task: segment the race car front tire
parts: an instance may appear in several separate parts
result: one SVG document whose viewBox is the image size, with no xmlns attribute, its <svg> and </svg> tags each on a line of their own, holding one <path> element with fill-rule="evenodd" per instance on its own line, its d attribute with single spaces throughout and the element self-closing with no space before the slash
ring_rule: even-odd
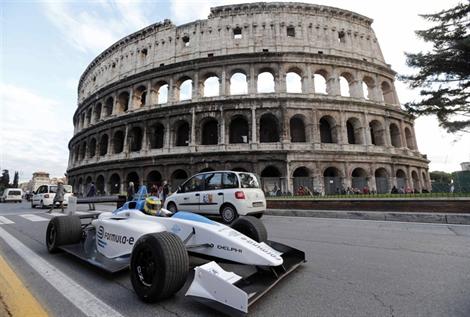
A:
<svg viewBox="0 0 470 317">
<path fill-rule="evenodd" d="M 262 221 L 259 219 L 252 216 L 245 216 L 237 219 L 231 226 L 231 228 L 241 233 L 258 242 L 263 242 L 267 241 L 267 231 Z"/>
<path fill-rule="evenodd" d="M 46 233 L 46 245 L 49 252 L 52 253 L 57 252 L 60 246 L 70 244 L 74 244 L 80 242 L 82 235 L 82 231 L 80 218 L 77 216 L 61 216 L 52 218 L 49 222 Z"/>
<path fill-rule="evenodd" d="M 139 298 L 146 302 L 155 302 L 169 297 L 181 289 L 185 283 L 188 274 L 189 266 L 189 259 L 188 254 L 184 245 L 180 238 L 173 234 L 168 232 L 161 232 L 143 235 L 136 243 L 132 252 L 130 265 L 131 275 L 131 281 L 134 289 Z"/>
</svg>

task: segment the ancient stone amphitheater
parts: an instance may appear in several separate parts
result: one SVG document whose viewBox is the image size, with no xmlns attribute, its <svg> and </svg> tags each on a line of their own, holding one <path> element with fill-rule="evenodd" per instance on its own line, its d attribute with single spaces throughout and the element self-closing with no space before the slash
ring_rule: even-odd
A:
<svg viewBox="0 0 470 317">
<path fill-rule="evenodd" d="M 200 171 L 226 169 L 251 171 L 260 175 L 265 192 L 298 192 L 301 185 L 317 192 L 334 193 L 347 187 L 388 192 L 394 186 L 420 190 L 430 188 L 427 159 L 417 149 L 412 118 L 401 110 L 394 86 L 395 73 L 384 60 L 378 41 L 371 26 L 372 20 L 356 13 L 332 7 L 299 3 L 251 3 L 212 8 L 208 19 L 177 26 L 168 20 L 151 25 L 118 41 L 93 60 L 81 77 L 78 88 L 78 106 L 73 119 L 75 130 L 69 145 L 70 152 L 68 177 L 76 192 L 83 193 L 88 183 L 94 180 L 100 193 L 114 193 L 125 190 L 128 180 L 138 184 L 155 184 L 167 179 L 174 188 L 190 175 Z"/>
</svg>

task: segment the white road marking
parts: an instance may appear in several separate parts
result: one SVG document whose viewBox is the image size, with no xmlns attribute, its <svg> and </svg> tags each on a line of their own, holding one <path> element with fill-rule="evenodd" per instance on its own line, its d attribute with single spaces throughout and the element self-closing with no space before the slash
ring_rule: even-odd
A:
<svg viewBox="0 0 470 317">
<path fill-rule="evenodd" d="M 41 221 L 49 221 L 49 219 L 35 215 L 36 214 L 25 214 L 20 216 L 26 219 L 34 222 Z"/>
<path fill-rule="evenodd" d="M 7 217 L 0 216 L 0 225 L 5 224 L 13 224 L 14 222 L 6 218 Z"/>
<path fill-rule="evenodd" d="M 0 227 L 0 237 L 28 264 L 35 270 L 61 294 L 87 316 L 106 317 L 123 317 L 121 314 L 99 299 L 93 294 L 84 288 L 55 267 L 39 256 L 21 242 L 6 231 Z"/>
</svg>

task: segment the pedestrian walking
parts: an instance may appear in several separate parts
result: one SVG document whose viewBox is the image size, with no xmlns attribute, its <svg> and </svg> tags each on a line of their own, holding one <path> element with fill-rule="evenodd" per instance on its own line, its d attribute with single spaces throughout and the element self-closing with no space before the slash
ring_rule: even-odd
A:
<svg viewBox="0 0 470 317">
<path fill-rule="evenodd" d="M 127 189 L 127 201 L 132 201 L 134 197 L 135 191 L 134 184 L 131 180 L 131 182 L 129 182 L 129 185 Z"/>
<path fill-rule="evenodd" d="M 170 190 L 168 182 L 166 180 L 163 182 L 163 186 L 162 193 L 163 191 L 162 199 L 163 197 L 162 201 L 162 205 L 163 205 L 165 201 L 169 194 Z"/>
<path fill-rule="evenodd" d="M 91 184 L 88 190 L 86 197 L 90 198 L 94 198 L 92 197 L 96 196 L 96 188 L 94 182 L 91 182 Z M 95 204 L 92 202 L 90 202 L 89 204 L 88 202 L 89 210 L 94 211 L 95 209 Z"/>
<path fill-rule="evenodd" d="M 61 208 L 62 212 L 64 212 L 64 208 L 63 204 L 65 193 L 65 188 L 62 181 L 58 181 L 58 183 L 56 191 L 51 208 L 48 211 L 50 214 L 55 207 L 56 203 L 59 203 L 59 208 Z"/>
</svg>

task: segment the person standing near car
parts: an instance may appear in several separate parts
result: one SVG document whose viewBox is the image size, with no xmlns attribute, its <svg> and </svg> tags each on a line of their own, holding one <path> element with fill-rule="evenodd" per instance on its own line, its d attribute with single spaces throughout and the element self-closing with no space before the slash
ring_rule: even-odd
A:
<svg viewBox="0 0 470 317">
<path fill-rule="evenodd" d="M 129 185 L 127 189 L 127 201 L 132 201 L 134 197 L 135 191 L 134 184 L 131 180 L 131 182 L 129 182 Z"/>
<path fill-rule="evenodd" d="M 62 212 L 64 212 L 64 208 L 63 204 L 65 193 L 65 188 L 62 181 L 58 181 L 58 183 L 56 191 L 51 208 L 48 211 L 48 213 L 51 213 L 57 203 L 59 203 L 59 208 L 61 208 Z"/>
<path fill-rule="evenodd" d="M 94 182 L 91 182 L 91 184 L 88 190 L 86 197 L 92 198 L 92 197 L 96 196 L 96 188 Z M 89 210 L 94 211 L 95 209 L 95 205 L 92 201 L 91 203 L 88 203 L 89 207 Z"/>
<path fill-rule="evenodd" d="M 162 197 L 162 204 L 164 203 L 169 194 L 170 190 L 168 182 L 166 180 L 163 182 Z"/>
</svg>

